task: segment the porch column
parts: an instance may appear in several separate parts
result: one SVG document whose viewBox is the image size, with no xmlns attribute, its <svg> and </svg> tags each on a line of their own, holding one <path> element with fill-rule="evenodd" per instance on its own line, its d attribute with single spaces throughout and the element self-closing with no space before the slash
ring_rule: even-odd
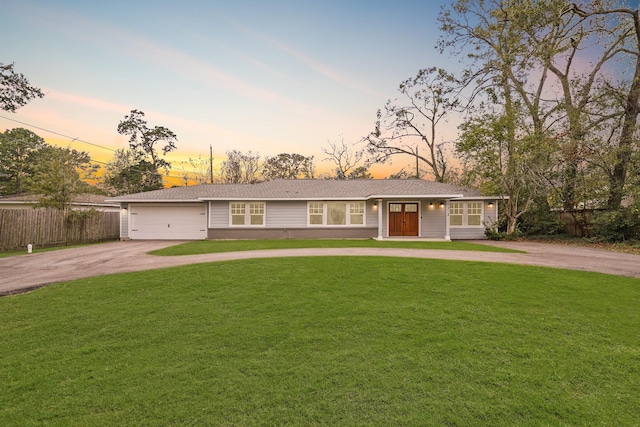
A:
<svg viewBox="0 0 640 427">
<path fill-rule="evenodd" d="M 450 221 L 449 208 L 449 204 L 448 200 L 444 201 L 445 205 L 445 234 L 444 239 L 446 240 L 450 240 Z"/>
<path fill-rule="evenodd" d="M 376 199 L 378 215 L 378 239 L 382 239 L 383 237 L 383 206 L 382 199 Z"/>
</svg>

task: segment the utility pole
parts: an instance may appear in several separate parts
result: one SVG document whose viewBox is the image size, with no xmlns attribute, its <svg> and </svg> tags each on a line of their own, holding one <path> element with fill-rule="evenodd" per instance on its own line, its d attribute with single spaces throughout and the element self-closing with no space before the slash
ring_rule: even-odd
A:
<svg viewBox="0 0 640 427">
<path fill-rule="evenodd" d="M 212 150 L 212 146 L 210 143 L 210 184 L 213 184 L 213 159 Z"/>
</svg>

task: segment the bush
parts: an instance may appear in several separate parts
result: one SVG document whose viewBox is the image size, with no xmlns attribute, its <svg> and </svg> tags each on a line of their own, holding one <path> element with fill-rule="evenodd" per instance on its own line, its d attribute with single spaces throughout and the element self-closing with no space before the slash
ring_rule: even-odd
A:
<svg viewBox="0 0 640 427">
<path fill-rule="evenodd" d="M 608 211 L 597 214 L 594 218 L 593 224 L 595 237 L 599 240 L 609 242 L 620 242 L 640 239 L 640 206 L 637 205 L 626 208 L 622 208 L 614 211 Z"/>
</svg>

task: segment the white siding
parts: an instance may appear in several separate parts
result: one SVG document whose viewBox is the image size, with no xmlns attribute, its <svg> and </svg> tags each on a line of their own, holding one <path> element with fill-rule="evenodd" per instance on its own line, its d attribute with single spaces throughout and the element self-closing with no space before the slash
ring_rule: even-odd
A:
<svg viewBox="0 0 640 427">
<path fill-rule="evenodd" d="M 208 228 L 225 228 L 229 227 L 229 202 L 225 201 L 209 201 L 209 221 Z"/>
<path fill-rule="evenodd" d="M 432 238 L 444 238 L 446 225 L 446 209 L 440 207 L 439 202 L 433 202 L 433 206 L 430 206 L 431 201 L 423 201 L 422 205 L 421 220 L 421 237 Z"/>
<path fill-rule="evenodd" d="M 273 201 L 266 203 L 266 227 L 271 228 L 302 228 L 307 227 L 307 201 Z"/>
</svg>

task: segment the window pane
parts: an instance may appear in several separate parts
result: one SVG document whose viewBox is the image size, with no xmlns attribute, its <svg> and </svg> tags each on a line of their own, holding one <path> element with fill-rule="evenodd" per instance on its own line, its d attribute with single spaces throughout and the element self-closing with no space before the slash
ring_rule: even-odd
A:
<svg viewBox="0 0 640 427">
<path fill-rule="evenodd" d="M 481 216 L 479 215 L 468 215 L 467 220 L 469 226 L 480 226 L 481 224 Z"/>
<path fill-rule="evenodd" d="M 467 213 L 470 215 L 480 215 L 482 212 L 482 203 L 480 202 L 469 202 L 467 208 Z"/>
<path fill-rule="evenodd" d="M 450 214 L 453 215 L 463 215 L 464 209 L 464 204 L 461 202 L 451 202 L 450 205 Z"/>
<path fill-rule="evenodd" d="M 402 212 L 402 204 L 399 204 L 393 203 L 389 205 L 389 211 L 392 212 Z"/>
<path fill-rule="evenodd" d="M 323 219 L 322 215 L 315 215 L 315 214 L 309 216 L 309 223 L 315 225 L 322 225 L 323 223 Z"/>
<path fill-rule="evenodd" d="M 231 211 L 232 215 L 244 215 L 245 211 L 245 204 L 243 203 L 231 203 Z"/>
<path fill-rule="evenodd" d="M 405 212 L 416 212 L 418 211 L 417 206 L 417 204 L 406 204 L 405 207 Z"/>
<path fill-rule="evenodd" d="M 327 205 L 327 225 L 346 225 L 346 202 L 328 202 Z"/>
<path fill-rule="evenodd" d="M 453 226 L 462 226 L 463 224 L 463 219 L 462 215 L 450 215 L 450 225 Z"/>
</svg>

